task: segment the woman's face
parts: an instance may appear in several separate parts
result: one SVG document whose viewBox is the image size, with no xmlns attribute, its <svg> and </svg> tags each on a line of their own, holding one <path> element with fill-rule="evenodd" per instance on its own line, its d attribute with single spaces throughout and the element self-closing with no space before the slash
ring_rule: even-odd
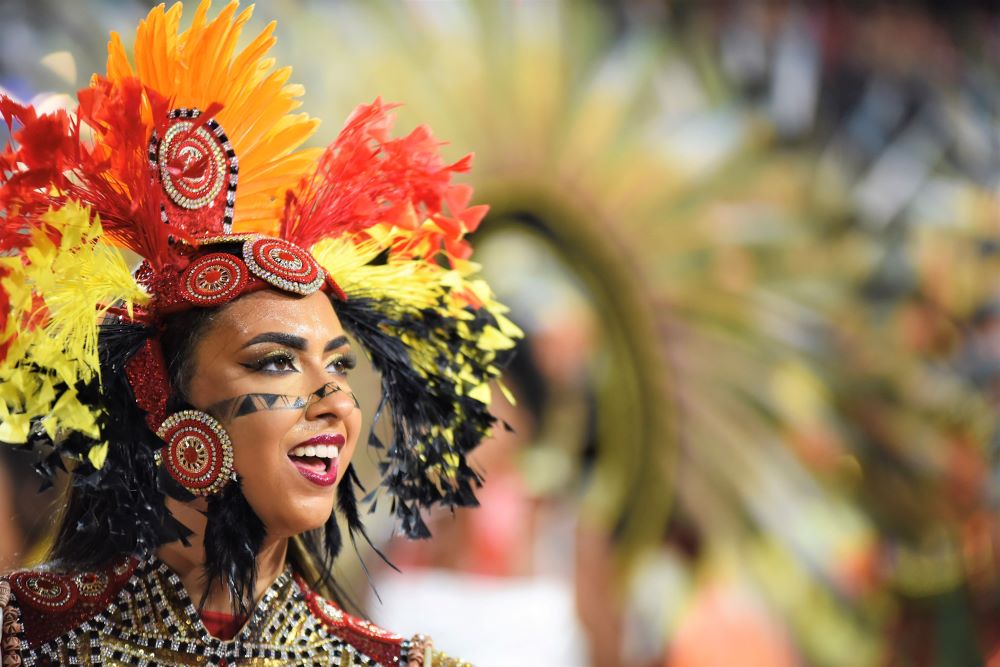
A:
<svg viewBox="0 0 1000 667">
<path fill-rule="evenodd" d="M 218 418 L 232 439 L 235 469 L 242 481 L 242 492 L 273 538 L 289 537 L 323 525 L 333 511 L 336 485 L 350 462 L 361 426 L 361 414 L 348 384 L 347 372 L 355 365 L 346 334 L 326 295 L 320 291 L 303 298 L 267 290 L 246 295 L 221 310 L 194 347 L 194 364 L 187 388 L 188 402 Z"/>
</svg>

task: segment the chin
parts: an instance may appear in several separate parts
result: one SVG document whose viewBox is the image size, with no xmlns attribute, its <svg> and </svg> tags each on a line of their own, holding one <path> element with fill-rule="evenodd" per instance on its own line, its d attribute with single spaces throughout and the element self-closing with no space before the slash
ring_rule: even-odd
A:
<svg viewBox="0 0 1000 667">
<path fill-rule="evenodd" d="M 295 507 L 294 511 L 287 511 L 279 513 L 271 513 L 270 517 L 260 516 L 266 527 L 268 535 L 273 538 L 290 538 L 309 531 L 322 528 L 333 513 L 333 504 L 329 502 L 318 503 L 306 502 Z"/>
<path fill-rule="evenodd" d="M 276 465 L 269 469 L 279 474 L 243 477 L 243 493 L 254 512 L 266 526 L 268 536 L 273 539 L 287 538 L 323 527 L 334 511 L 338 484 L 318 485 L 306 481 L 284 460 L 289 469 L 283 469 Z"/>
</svg>

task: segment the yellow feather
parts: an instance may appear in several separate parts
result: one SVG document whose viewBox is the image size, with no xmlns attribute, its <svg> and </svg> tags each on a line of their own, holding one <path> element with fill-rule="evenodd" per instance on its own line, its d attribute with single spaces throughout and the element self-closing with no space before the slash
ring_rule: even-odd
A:
<svg viewBox="0 0 1000 667">
<path fill-rule="evenodd" d="M 95 411 L 81 402 L 72 386 L 95 379 L 100 370 L 97 349 L 98 323 L 110 306 L 118 304 L 128 308 L 148 302 L 148 295 L 136 284 L 120 250 L 98 242 L 103 234 L 99 218 L 83 207 L 72 202 L 41 216 L 42 226 L 32 230 L 32 246 L 22 257 L 0 257 L 0 263 L 9 273 L 3 278 L 3 287 L 12 301 L 7 328 L 14 327 L 17 333 L 7 357 L 0 366 L 0 395 L 2 399 L 0 439 L 12 442 L 25 442 L 30 422 L 38 418 L 50 436 L 67 431 L 76 431 L 95 439 L 100 436 Z M 4 331 L 5 339 L 9 340 L 10 331 Z"/>
<path fill-rule="evenodd" d="M 88 459 L 95 468 L 101 468 L 106 460 L 108 449 L 108 442 L 103 442 L 90 448 L 88 452 Z"/>
<path fill-rule="evenodd" d="M 433 263 L 390 255 L 387 264 L 373 265 L 368 264 L 389 247 L 398 234 L 396 230 L 383 228 L 377 236 L 356 243 L 350 238 L 324 239 L 312 247 L 311 253 L 347 294 L 348 299 L 369 297 L 377 300 L 379 309 L 389 316 L 388 330 L 404 343 L 414 369 L 427 380 L 430 390 L 443 381 L 451 383 L 457 396 L 467 396 L 487 404 L 493 398 L 488 379 L 500 377 L 501 371 L 496 364 L 497 351 L 511 349 L 522 332 L 502 314 L 506 309 L 495 301 L 485 281 L 469 278 L 479 267 L 471 262 L 460 263 L 457 269 L 447 270 Z M 454 331 L 463 342 L 457 352 L 450 334 L 431 331 L 427 336 L 416 339 L 405 329 L 395 330 L 390 322 L 408 315 L 419 317 L 423 309 L 443 307 L 456 322 Z M 473 318 L 461 294 L 472 293 L 496 321 L 497 326 L 487 326 L 474 333 L 466 322 Z M 455 361 L 450 367 L 441 368 L 438 361 L 443 355 Z M 445 465 L 446 474 L 452 473 L 452 465 Z"/>
<path fill-rule="evenodd" d="M 439 280 L 435 275 L 440 269 L 435 265 L 420 261 L 409 260 L 393 257 L 384 265 L 369 265 L 385 248 L 376 240 L 369 240 L 356 245 L 347 236 L 334 239 L 324 239 L 313 246 L 312 251 L 314 257 L 349 297 L 391 298 L 394 307 L 401 311 L 416 311 L 434 306 L 444 294 Z"/>
<path fill-rule="evenodd" d="M 85 363 L 81 378 L 88 379 L 87 370 L 97 371 L 97 321 L 118 297 L 130 304 L 146 302 L 147 296 L 137 285 L 123 257 L 117 248 L 97 243 L 102 231 L 99 218 L 90 215 L 89 210 L 73 203 L 43 215 L 42 220 L 63 236 L 61 246 L 50 259 L 47 270 L 34 277 L 34 291 L 43 296 L 49 319 L 44 328 L 45 335 L 57 344 L 71 358 Z"/>
</svg>

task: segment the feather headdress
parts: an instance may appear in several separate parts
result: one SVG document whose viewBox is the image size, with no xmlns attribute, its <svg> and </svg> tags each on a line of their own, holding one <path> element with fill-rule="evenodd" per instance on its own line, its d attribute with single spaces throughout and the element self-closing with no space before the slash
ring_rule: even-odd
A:
<svg viewBox="0 0 1000 667">
<path fill-rule="evenodd" d="M 449 164 L 441 159 L 438 140 L 423 126 L 402 137 L 393 137 L 391 106 L 378 100 L 358 108 L 326 150 L 302 148 L 318 121 L 295 111 L 303 89 L 289 82 L 290 68 L 272 68 L 273 23 L 239 52 L 235 46 L 251 11 L 229 4 L 211 21 L 204 1 L 186 32 L 178 32 L 182 6 L 154 8 L 138 28 L 131 61 L 117 35 L 110 40 L 107 72 L 78 93 L 78 109 L 43 114 L 3 96 L 0 110 L 12 138 L 0 159 L 0 442 L 42 446 L 75 460 L 77 477 L 93 487 L 115 484 L 124 515 L 134 524 L 122 538 L 124 547 L 161 540 L 165 517 L 149 508 L 153 491 L 126 489 L 133 478 L 148 479 L 156 437 L 128 435 L 120 414 L 129 400 L 141 409 L 152 432 L 163 421 L 169 388 L 156 339 L 163 316 L 180 310 L 225 303 L 253 289 L 272 288 L 304 294 L 321 288 L 332 294 L 343 325 L 364 345 L 381 377 L 383 399 L 376 415 L 391 414 L 393 439 L 385 448 L 381 479 L 408 536 L 427 535 L 418 509 L 436 503 L 472 505 L 478 479 L 464 457 L 489 431 L 490 383 L 499 376 L 502 357 L 520 334 L 484 282 L 476 277 L 465 235 L 475 230 L 487 208 L 470 205 L 471 189 L 450 180 L 470 167 L 470 156 Z M 239 281 L 190 281 L 192 271 L 217 278 L 234 265 Z M 127 252 L 143 260 L 134 274 L 126 265 Z M 222 252 L 222 266 L 205 260 Z M 162 525 L 144 530 L 143 520 Z M 369 442 L 381 447 L 373 429 Z"/>
</svg>

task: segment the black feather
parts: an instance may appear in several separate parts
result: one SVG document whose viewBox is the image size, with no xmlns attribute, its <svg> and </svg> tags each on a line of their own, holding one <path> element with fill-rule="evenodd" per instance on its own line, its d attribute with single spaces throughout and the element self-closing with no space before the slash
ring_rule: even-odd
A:
<svg viewBox="0 0 1000 667">
<path fill-rule="evenodd" d="M 266 529 L 243 495 L 240 482 L 236 481 L 228 484 L 218 493 L 208 499 L 207 524 L 204 538 L 205 556 L 204 566 L 206 583 L 205 594 L 199 604 L 203 606 L 210 590 L 217 582 L 227 587 L 230 593 L 234 613 L 248 616 L 253 606 L 257 574 L 257 557 L 266 534 Z"/>
<path fill-rule="evenodd" d="M 125 372 L 125 364 L 153 332 L 150 328 L 135 324 L 104 324 L 99 329 L 98 348 L 101 377 L 75 387 L 80 401 L 100 409 L 99 425 L 102 440 L 109 444 L 104 467 L 95 470 L 86 457 L 88 450 L 100 442 L 77 433 L 70 433 L 56 443 L 48 442 L 60 455 L 77 461 L 71 480 L 70 498 L 64 519 L 55 541 L 51 558 L 67 569 L 88 569 L 102 566 L 123 554 L 133 554 L 153 549 L 162 542 L 164 532 L 175 535 L 184 534 L 180 526 L 170 517 L 156 483 L 156 468 L 152 452 L 162 444 L 148 428 L 143 413 L 137 406 Z M 60 465 L 47 458 L 40 467 L 46 475 L 55 475 Z"/>
<path fill-rule="evenodd" d="M 462 394 L 454 384 L 460 358 L 471 364 L 466 369 L 482 381 L 488 381 L 499 373 L 500 361 L 488 363 L 476 357 L 481 353 L 469 339 L 460 335 L 456 321 L 431 308 L 397 317 L 388 315 L 396 311 L 390 302 L 352 295 L 348 300 L 334 304 L 343 325 L 368 351 L 374 366 L 381 376 L 382 398 L 373 416 L 369 444 L 383 445 L 374 430 L 388 407 L 392 422 L 392 437 L 379 464 L 382 485 L 393 499 L 392 506 L 405 534 L 413 539 L 429 537 L 430 533 L 420 514 L 422 508 L 438 505 L 451 506 L 477 506 L 474 489 L 481 485 L 481 477 L 465 462 L 465 456 L 485 437 L 495 420 L 483 403 Z M 404 340 L 436 341 L 438 348 L 450 350 L 451 354 L 439 353 L 437 360 L 438 372 L 429 377 L 414 368 Z M 497 323 L 485 309 L 470 310 L 470 319 L 463 322 L 474 333 Z M 450 428 L 452 436 L 449 440 L 441 433 L 441 428 Z M 450 470 L 447 480 L 441 477 L 440 470 Z M 374 502 L 378 499 L 370 493 L 365 502 Z"/>
<path fill-rule="evenodd" d="M 332 572 L 332 566 L 342 547 L 342 537 L 336 513 L 332 512 L 323 529 L 324 545 L 324 570 L 328 572 Z"/>
</svg>

